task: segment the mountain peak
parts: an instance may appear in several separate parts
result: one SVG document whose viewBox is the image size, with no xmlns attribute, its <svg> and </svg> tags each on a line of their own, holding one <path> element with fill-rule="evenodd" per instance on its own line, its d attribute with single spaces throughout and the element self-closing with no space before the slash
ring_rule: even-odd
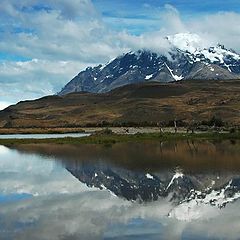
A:
<svg viewBox="0 0 240 240">
<path fill-rule="evenodd" d="M 238 79 L 240 78 L 240 55 L 232 51 L 227 49 L 222 45 L 218 45 L 206 48 L 202 39 L 197 34 L 185 33 L 181 33 L 170 36 L 168 36 L 167 39 L 172 47 L 167 54 L 161 54 L 145 49 L 141 49 L 134 52 L 133 51 L 123 54 L 103 65 L 93 68 L 88 68 L 84 71 L 81 72 L 64 87 L 60 93 L 62 95 L 74 92 L 86 91 L 91 92 L 107 92 L 113 89 L 124 85 L 137 83 L 147 81 L 168 82 L 182 80 L 182 79 L 215 80 Z"/>
</svg>

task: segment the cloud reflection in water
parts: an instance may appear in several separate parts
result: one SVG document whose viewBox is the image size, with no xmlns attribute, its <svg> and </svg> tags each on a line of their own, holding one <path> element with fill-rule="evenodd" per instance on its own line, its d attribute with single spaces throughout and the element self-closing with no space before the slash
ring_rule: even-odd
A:
<svg viewBox="0 0 240 240">
<path fill-rule="evenodd" d="M 81 176 L 73 176 L 64 167 L 69 168 L 78 162 L 78 170 L 84 170 L 85 174 L 89 173 L 90 181 L 96 181 L 97 176 L 91 172 L 91 166 L 99 172 L 104 171 L 106 167 L 112 171 L 133 180 L 137 183 L 138 178 L 144 176 L 149 179 L 150 174 L 169 183 L 174 173 L 173 169 L 159 169 L 155 172 L 150 171 L 148 176 L 145 167 L 134 172 L 131 165 L 125 166 L 116 162 L 112 164 L 109 157 L 115 155 L 121 146 L 114 146 L 108 149 L 104 148 L 100 151 L 93 148 L 89 156 L 92 160 L 91 164 L 86 165 L 85 153 L 80 154 L 82 149 L 78 146 L 76 152 L 69 146 L 72 157 L 61 154 L 62 158 L 57 155 L 56 146 L 28 146 L 29 150 L 25 145 L 24 149 L 19 148 L 17 150 L 10 149 L 1 154 L 0 165 L 0 193 L 5 194 L 32 194 L 34 197 L 13 201 L 0 202 L 0 233 L 1 239 L 54 239 L 176 239 L 237 239 L 240 235 L 240 224 L 239 201 L 235 201 L 222 208 L 199 202 L 194 208 L 189 208 L 186 212 L 180 211 L 185 214 L 184 221 L 177 219 L 174 215 L 170 218 L 168 214 L 176 209 L 176 205 L 170 201 L 172 196 L 160 197 L 155 201 L 140 202 L 136 201 L 128 201 L 121 197 L 117 197 L 107 190 L 101 190 L 96 187 L 90 188 L 79 181 Z M 216 186 L 228 182 L 231 176 L 236 179 L 239 174 L 224 171 L 220 173 L 215 171 L 188 174 L 196 180 L 204 179 L 207 185 L 215 175 L 219 178 Z M 154 152 L 157 158 L 155 145 L 151 145 L 149 152 Z M 59 152 L 66 151 L 67 146 L 59 146 Z M 103 159 L 108 156 L 108 160 L 99 162 L 99 158 Z M 164 152 L 172 152 L 167 147 Z M 238 148 L 231 145 L 229 149 Z M 120 165 L 124 166 L 120 172 Z M 233 158 L 236 156 L 231 152 Z M 165 174 L 164 179 L 160 177 Z M 203 148 L 199 147 L 199 152 Z M 139 151 L 139 145 L 136 150 Z M 127 148 L 125 152 L 129 153 Z"/>
</svg>

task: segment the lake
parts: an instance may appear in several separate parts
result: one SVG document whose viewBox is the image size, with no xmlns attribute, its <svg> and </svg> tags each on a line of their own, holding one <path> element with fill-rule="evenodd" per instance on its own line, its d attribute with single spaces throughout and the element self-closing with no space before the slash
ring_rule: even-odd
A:
<svg viewBox="0 0 240 240">
<path fill-rule="evenodd" d="M 15 239 L 19 240 L 32 239 L 36 240 L 63 239 L 176 239 L 239 239 L 240 233 L 240 141 L 194 141 L 156 142 L 122 143 L 110 145 L 26 144 L 15 146 L 0 146 L 0 239 L 8 240 Z"/>
<path fill-rule="evenodd" d="M 65 133 L 63 134 L 0 134 L 0 139 L 39 139 L 60 138 L 71 137 L 75 137 L 75 138 L 88 136 L 91 134 L 85 133 Z"/>
</svg>

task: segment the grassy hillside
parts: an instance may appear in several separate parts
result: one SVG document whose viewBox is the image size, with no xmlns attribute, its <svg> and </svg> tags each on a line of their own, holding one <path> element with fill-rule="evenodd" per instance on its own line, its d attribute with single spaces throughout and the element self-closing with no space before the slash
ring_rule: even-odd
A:
<svg viewBox="0 0 240 240">
<path fill-rule="evenodd" d="M 93 126 L 110 123 L 115 125 L 122 124 L 154 124 L 158 122 L 167 123 L 176 119 L 188 123 L 206 121 L 210 120 L 214 116 L 226 122 L 227 124 L 240 125 L 240 80 L 212 81 L 183 81 L 165 84 L 155 83 L 148 83 L 136 85 L 130 85 L 119 88 L 105 94 L 81 93 L 74 93 L 64 96 L 49 96 L 33 101 L 24 101 L 9 107 L 0 113 L 0 128 L 7 128 L 17 127 L 21 128 L 40 127 L 38 128 L 75 127 Z"/>
</svg>

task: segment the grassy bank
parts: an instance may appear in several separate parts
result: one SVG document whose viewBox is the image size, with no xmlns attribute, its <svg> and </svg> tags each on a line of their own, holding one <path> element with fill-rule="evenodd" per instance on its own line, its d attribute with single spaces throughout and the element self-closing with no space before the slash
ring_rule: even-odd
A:
<svg viewBox="0 0 240 240">
<path fill-rule="evenodd" d="M 198 133 L 194 134 L 172 133 L 166 133 L 162 134 L 156 133 L 142 133 L 144 134 L 125 135 L 127 134 L 122 135 L 116 134 L 95 134 L 88 137 L 76 138 L 67 137 L 65 138 L 40 139 L 0 139 L 0 144 L 3 145 L 33 144 L 51 143 L 60 144 L 111 144 L 123 142 L 130 142 L 153 141 L 163 141 L 186 140 L 240 140 L 240 133 Z"/>
</svg>

